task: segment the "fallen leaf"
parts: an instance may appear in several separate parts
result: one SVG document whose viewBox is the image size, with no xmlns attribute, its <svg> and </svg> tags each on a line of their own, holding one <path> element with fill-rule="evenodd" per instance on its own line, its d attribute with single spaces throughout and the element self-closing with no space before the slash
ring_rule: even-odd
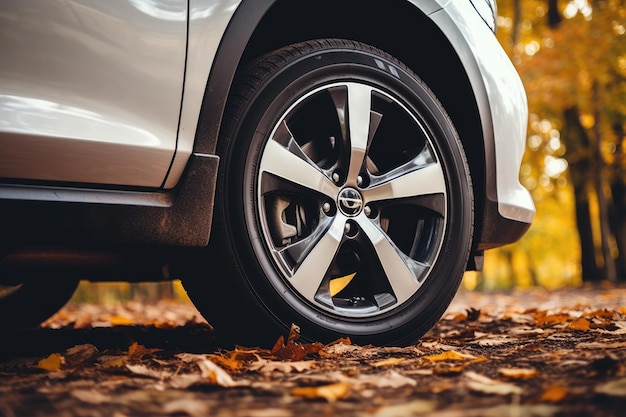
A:
<svg viewBox="0 0 626 417">
<path fill-rule="evenodd" d="M 544 316 L 539 314 L 535 316 L 535 324 L 540 327 L 548 325 L 562 324 L 568 322 L 570 318 L 569 314 L 560 313 L 562 314 L 558 314 L 546 315 Z"/>
<path fill-rule="evenodd" d="M 129 347 L 127 355 L 130 360 L 141 360 L 144 356 L 149 355 L 161 351 L 161 349 L 155 348 L 148 348 L 136 342 L 135 342 Z"/>
<path fill-rule="evenodd" d="M 253 371 L 257 371 L 265 373 L 270 373 L 275 371 L 284 372 L 282 373 L 301 372 L 311 369 L 315 365 L 315 361 L 289 361 L 285 362 L 277 361 L 270 361 L 261 359 L 247 366 L 247 369 Z"/>
<path fill-rule="evenodd" d="M 558 385 L 553 385 L 546 389 L 543 393 L 540 398 L 541 401 L 547 402 L 556 403 L 560 402 L 565 399 L 568 394 L 568 390 Z"/>
<path fill-rule="evenodd" d="M 126 364 L 126 368 L 130 370 L 133 374 L 150 377 L 155 379 L 162 380 L 172 376 L 172 372 L 166 370 L 160 369 L 153 369 L 141 364 L 136 365 L 130 364 Z"/>
<path fill-rule="evenodd" d="M 432 362 L 448 361 L 474 359 L 474 356 L 462 354 L 454 351 L 446 351 L 437 355 L 425 356 L 424 358 Z"/>
<path fill-rule="evenodd" d="M 102 366 L 105 368 L 121 368 L 125 366 L 127 362 L 127 357 L 125 356 L 120 356 L 122 357 L 117 357 L 107 358 L 103 363 L 102 361 Z"/>
<path fill-rule="evenodd" d="M 111 325 L 116 326 L 129 326 L 133 324 L 134 324 L 134 320 L 126 316 L 114 315 L 115 316 L 111 316 L 107 317 L 107 321 L 111 323 Z"/>
<path fill-rule="evenodd" d="M 356 379 L 358 385 L 365 384 L 379 388 L 398 388 L 404 386 L 417 386 L 417 381 L 401 374 L 396 371 L 391 370 L 383 374 L 375 374 L 359 375 Z"/>
<path fill-rule="evenodd" d="M 576 345 L 576 349 L 615 349 L 622 348 L 626 347 L 626 342 L 605 342 L 599 341 L 601 342 L 583 342 Z"/>
<path fill-rule="evenodd" d="M 535 377 L 538 375 L 538 371 L 536 369 L 528 368 L 499 368 L 498 370 L 499 374 L 508 378 L 515 379 L 526 379 Z"/>
<path fill-rule="evenodd" d="M 581 331 L 588 331 L 590 328 L 590 322 L 586 319 L 582 317 L 581 317 L 571 323 L 568 327 L 569 329 Z"/>
<path fill-rule="evenodd" d="M 626 378 L 616 380 L 607 382 L 596 387 L 594 391 L 597 393 L 603 394 L 611 396 L 622 397 L 626 397 Z"/>
<path fill-rule="evenodd" d="M 390 358 L 372 363 L 371 366 L 376 367 L 378 367 L 393 366 L 405 361 L 407 359 L 402 357 L 397 357 L 395 358 Z"/>
<path fill-rule="evenodd" d="M 52 353 L 47 357 L 39 361 L 37 367 L 44 370 L 51 372 L 56 372 L 60 371 L 62 366 L 65 362 L 64 357 L 57 353 Z"/>
<path fill-rule="evenodd" d="M 304 387 L 296 388 L 291 391 L 291 395 L 309 398 L 323 398 L 329 402 L 333 402 L 337 400 L 348 396 L 351 390 L 351 385 L 341 382 L 317 387 Z"/>
<path fill-rule="evenodd" d="M 385 406 L 379 409 L 373 414 L 370 416 L 375 417 L 402 417 L 418 415 L 433 412 L 437 406 L 437 401 L 415 400 L 406 403 L 397 405 Z"/>
<path fill-rule="evenodd" d="M 515 394 L 522 394 L 522 389 L 516 385 L 492 379 L 480 374 L 470 371 L 464 374 L 467 381 L 467 387 L 471 390 L 488 394 L 504 395 Z"/>
<path fill-rule="evenodd" d="M 83 402 L 96 405 L 100 405 L 104 403 L 113 402 L 113 398 L 112 397 L 94 389 L 87 390 L 83 389 L 71 391 L 71 395 L 75 398 Z"/>
<path fill-rule="evenodd" d="M 184 361 L 194 363 L 199 367 L 203 380 L 212 384 L 227 387 L 244 386 L 250 384 L 246 381 L 236 381 L 223 369 L 209 359 L 207 355 L 198 354 L 185 353 L 176 355 Z"/>
</svg>

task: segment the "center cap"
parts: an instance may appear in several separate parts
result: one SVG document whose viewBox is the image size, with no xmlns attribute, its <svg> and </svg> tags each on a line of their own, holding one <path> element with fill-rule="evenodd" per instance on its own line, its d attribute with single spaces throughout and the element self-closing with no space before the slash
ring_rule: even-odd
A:
<svg viewBox="0 0 626 417">
<path fill-rule="evenodd" d="M 338 196 L 338 205 L 341 212 L 347 216 L 354 216 L 358 215 L 361 211 L 363 207 L 363 200 L 361 195 L 356 189 L 352 188 L 343 188 L 340 192 Z"/>
</svg>

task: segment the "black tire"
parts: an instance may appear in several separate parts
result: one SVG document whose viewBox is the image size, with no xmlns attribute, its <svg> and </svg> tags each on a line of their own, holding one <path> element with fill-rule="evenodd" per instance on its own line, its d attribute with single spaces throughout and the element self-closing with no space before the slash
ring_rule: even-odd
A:
<svg viewBox="0 0 626 417">
<path fill-rule="evenodd" d="M 210 252 L 221 268 L 218 277 L 202 271 L 185 282 L 191 299 L 216 330 L 218 339 L 227 344 L 270 346 L 294 324 L 298 325 L 305 340 L 325 342 L 348 336 L 355 342 L 379 345 L 405 345 L 415 342 L 438 321 L 456 293 L 467 264 L 473 233 L 473 192 L 466 158 L 452 121 L 433 93 L 412 71 L 388 54 L 364 44 L 346 40 L 326 39 L 300 43 L 277 50 L 259 59 L 238 74 L 229 102 L 217 152 L 221 158 Z"/>
<path fill-rule="evenodd" d="M 70 300 L 78 285 L 78 281 L 68 280 L 56 280 L 50 279 L 50 281 L 34 281 L 12 286 L 0 286 L 0 329 L 7 330 L 15 330 L 37 326 L 52 316 Z"/>
</svg>

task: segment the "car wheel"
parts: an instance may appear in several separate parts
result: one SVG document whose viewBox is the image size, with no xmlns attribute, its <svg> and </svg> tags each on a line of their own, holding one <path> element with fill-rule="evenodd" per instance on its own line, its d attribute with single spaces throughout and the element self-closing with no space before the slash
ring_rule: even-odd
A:
<svg viewBox="0 0 626 417">
<path fill-rule="evenodd" d="M 277 50 L 255 61 L 236 76 L 234 91 L 229 101 L 218 148 L 221 160 L 210 249 L 220 272 L 195 274 L 188 282 L 189 295 L 225 343 L 270 345 L 293 324 L 298 325 L 305 340 L 327 342 L 346 336 L 355 342 L 382 345 L 405 345 L 416 341 L 442 316 L 457 290 L 467 264 L 473 233 L 473 191 L 465 155 L 452 122 L 432 91 L 411 70 L 388 54 L 367 45 L 346 40 L 328 39 L 300 43 Z"/>
<path fill-rule="evenodd" d="M 77 281 L 62 280 L 56 281 L 30 281 L 26 283 L 13 285 L 0 285 L 0 329 L 17 329 L 37 326 L 53 315 L 70 300 L 78 285 Z"/>
</svg>

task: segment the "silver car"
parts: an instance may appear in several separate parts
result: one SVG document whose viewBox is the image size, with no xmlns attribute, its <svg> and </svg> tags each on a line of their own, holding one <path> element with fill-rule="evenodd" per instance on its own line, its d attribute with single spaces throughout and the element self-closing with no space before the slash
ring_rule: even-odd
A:
<svg viewBox="0 0 626 417">
<path fill-rule="evenodd" d="M 305 340 L 328 342 L 341 337 L 378 345 L 405 345 L 416 341 L 441 317 L 455 294 L 466 270 L 481 269 L 484 251 L 516 241 L 526 232 L 535 214 L 534 202 L 518 180 L 527 126 L 527 100 L 520 78 L 494 35 L 496 10 L 493 0 L 346 0 L 301 1 L 271 0 L 5 0 L 0 3 L 0 325 L 7 331 L 39 324 L 65 304 L 81 279 L 143 281 L 181 279 L 195 305 L 215 329 L 218 340 L 225 344 L 269 345 L 296 324 Z"/>
</svg>

